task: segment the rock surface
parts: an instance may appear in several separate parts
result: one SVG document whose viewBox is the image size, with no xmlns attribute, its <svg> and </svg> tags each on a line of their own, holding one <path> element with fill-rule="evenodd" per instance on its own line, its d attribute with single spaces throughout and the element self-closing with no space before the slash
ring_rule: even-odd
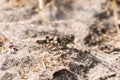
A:
<svg viewBox="0 0 120 80">
<path fill-rule="evenodd" d="M 120 51 L 115 49 L 114 48 L 114 44 L 117 33 L 117 31 L 114 25 L 113 17 L 113 11 L 108 9 L 111 1 L 105 0 L 55 0 L 55 4 L 49 4 L 44 7 L 44 9 L 38 12 L 34 6 L 34 4 L 26 5 L 22 7 L 15 9 L 11 9 L 7 2 L 10 0 L 0 0 L 0 38 L 0 80 L 120 80 Z M 71 34 L 75 37 L 63 37 L 66 36 L 70 36 Z M 41 40 L 43 42 L 37 42 Z"/>
</svg>

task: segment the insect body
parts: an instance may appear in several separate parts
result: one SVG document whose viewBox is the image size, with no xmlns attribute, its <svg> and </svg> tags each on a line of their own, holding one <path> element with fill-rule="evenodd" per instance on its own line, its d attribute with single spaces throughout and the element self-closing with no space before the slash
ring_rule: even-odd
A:
<svg viewBox="0 0 120 80">
<path fill-rule="evenodd" d="M 47 49 L 50 45 L 50 48 L 49 49 L 54 47 L 55 48 L 59 49 L 66 48 L 68 44 L 70 44 L 74 42 L 74 35 L 70 34 L 71 35 L 57 35 L 50 37 L 51 36 L 46 36 L 46 38 L 42 40 L 38 40 L 35 42 L 42 45 L 46 45 L 45 46 Z"/>
</svg>

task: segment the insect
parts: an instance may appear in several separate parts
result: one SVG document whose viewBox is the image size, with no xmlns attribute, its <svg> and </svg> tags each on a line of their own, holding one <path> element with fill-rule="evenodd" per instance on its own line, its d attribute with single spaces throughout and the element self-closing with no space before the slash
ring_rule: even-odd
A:
<svg viewBox="0 0 120 80">
<path fill-rule="evenodd" d="M 75 42 L 74 41 L 75 38 L 73 34 L 68 34 L 70 35 L 52 35 L 52 37 L 48 36 L 46 36 L 46 38 L 42 40 L 37 40 L 36 43 L 46 46 L 44 47 L 49 49 L 49 50 L 54 48 L 58 49 L 67 48 L 67 45 Z"/>
<path fill-rule="evenodd" d="M 10 7 L 13 9 L 16 9 L 28 4 L 31 6 L 33 6 L 33 5 L 38 7 L 39 10 L 43 9 L 44 6 L 54 0 L 9 0 Z"/>
</svg>

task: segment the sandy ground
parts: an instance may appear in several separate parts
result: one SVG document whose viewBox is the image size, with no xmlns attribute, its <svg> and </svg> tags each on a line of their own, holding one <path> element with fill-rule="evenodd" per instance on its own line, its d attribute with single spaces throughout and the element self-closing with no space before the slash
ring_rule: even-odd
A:
<svg viewBox="0 0 120 80">
<path fill-rule="evenodd" d="M 106 0 L 59 0 L 61 1 L 55 0 L 56 3 L 51 5 L 46 5 L 43 10 L 37 12 L 34 4 L 27 4 L 23 7 L 15 9 L 11 9 L 7 2 L 4 0 L 0 0 L 0 80 L 120 80 L 120 43 L 119 39 L 117 35 L 117 30 L 114 23 L 114 18 L 113 11 L 109 7 L 112 1 Z"/>
</svg>

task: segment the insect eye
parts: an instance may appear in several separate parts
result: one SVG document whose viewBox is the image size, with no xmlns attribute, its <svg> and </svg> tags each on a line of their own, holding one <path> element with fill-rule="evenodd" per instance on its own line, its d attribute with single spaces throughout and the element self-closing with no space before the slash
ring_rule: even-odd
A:
<svg viewBox="0 0 120 80">
<path fill-rule="evenodd" d="M 75 38 L 73 34 L 71 37 L 73 40 Z"/>
<path fill-rule="evenodd" d="M 46 36 L 46 39 L 49 39 L 49 36 Z"/>
</svg>

